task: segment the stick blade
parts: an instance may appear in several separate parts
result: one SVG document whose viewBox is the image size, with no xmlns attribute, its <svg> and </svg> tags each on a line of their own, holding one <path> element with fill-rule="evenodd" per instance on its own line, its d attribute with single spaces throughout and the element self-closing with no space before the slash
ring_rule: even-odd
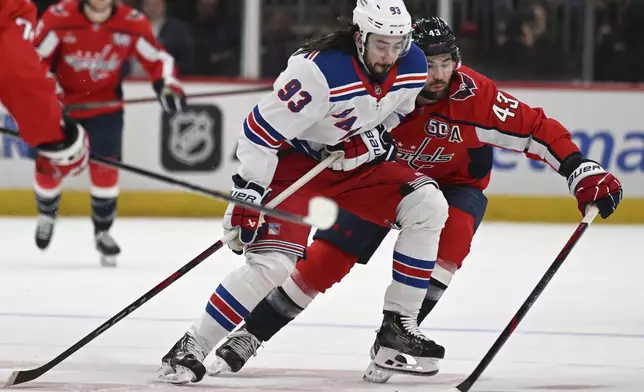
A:
<svg viewBox="0 0 644 392">
<path fill-rule="evenodd" d="M 19 370 L 15 370 L 17 371 L 13 371 L 5 383 L 3 388 L 6 388 L 11 386 L 14 385 L 17 378 L 20 372 Z"/>
<path fill-rule="evenodd" d="M 325 230 L 331 228 L 335 223 L 337 219 L 339 209 L 337 203 L 330 199 L 324 197 L 316 196 L 309 201 L 308 215 L 304 219 L 305 222 L 310 225 Z"/>
</svg>

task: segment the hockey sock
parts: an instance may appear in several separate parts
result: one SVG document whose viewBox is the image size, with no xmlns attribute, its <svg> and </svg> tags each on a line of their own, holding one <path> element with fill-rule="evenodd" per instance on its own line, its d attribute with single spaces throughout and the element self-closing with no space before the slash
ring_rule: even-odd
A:
<svg viewBox="0 0 644 392">
<path fill-rule="evenodd" d="M 429 286 L 424 299 L 417 319 L 418 324 L 419 326 L 427 316 L 434 308 L 444 293 L 458 268 L 456 264 L 444 260 L 439 258 L 437 262 L 430 281 Z"/>
<path fill-rule="evenodd" d="M 35 175 L 34 188 L 38 210 L 40 214 L 54 218 L 57 216 L 59 207 L 61 187 L 60 181 L 51 177 L 36 171 Z"/>
<path fill-rule="evenodd" d="M 296 259 L 295 255 L 274 251 L 260 252 L 246 252 L 247 260 L 245 264 L 228 275 L 215 290 L 207 304 L 205 311 L 199 320 L 194 325 L 197 332 L 208 344 L 207 350 L 210 351 L 216 344 L 233 330 L 243 319 L 247 318 L 251 311 L 276 287 L 287 279 L 289 274 L 293 269 Z"/>
<path fill-rule="evenodd" d="M 433 309 L 435 307 L 447 286 L 433 278 L 431 278 L 429 287 L 426 295 L 422 303 L 417 320 L 419 326 L 423 321 Z"/>
<path fill-rule="evenodd" d="M 103 232 L 109 230 L 113 224 L 116 214 L 117 198 L 103 198 L 92 195 L 91 197 L 92 209 L 92 220 L 94 225 L 95 233 Z"/>
<path fill-rule="evenodd" d="M 60 201 L 60 195 L 56 195 L 52 197 L 44 197 L 37 193 L 36 195 L 37 207 L 40 214 L 48 216 L 54 219 L 57 215 Z"/>
<path fill-rule="evenodd" d="M 440 234 L 447 216 L 447 205 L 442 195 L 433 187 L 428 185 L 417 189 L 403 198 L 397 209 L 397 221 L 401 229 L 394 247 L 392 270 L 392 282 L 386 290 L 385 297 L 384 310 L 412 317 L 417 317 L 428 288 L 437 257 Z"/>
<path fill-rule="evenodd" d="M 283 287 L 277 287 L 272 290 L 253 310 L 246 319 L 246 330 L 263 342 L 267 341 L 292 320 L 304 309 L 297 305 L 284 291 Z"/>
</svg>

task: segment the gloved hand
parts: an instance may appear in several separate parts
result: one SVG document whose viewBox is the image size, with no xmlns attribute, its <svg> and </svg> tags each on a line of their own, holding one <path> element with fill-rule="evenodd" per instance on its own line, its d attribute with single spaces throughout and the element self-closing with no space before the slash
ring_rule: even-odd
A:
<svg viewBox="0 0 644 392">
<path fill-rule="evenodd" d="M 245 246 L 253 242 L 257 235 L 259 228 L 263 224 L 260 212 L 230 203 L 225 213 L 223 222 L 224 234 L 226 234 L 233 230 L 239 229 L 239 234 L 236 240 L 230 241 L 228 245 L 232 251 L 238 254 L 242 254 Z M 229 196 L 257 205 L 261 205 L 270 191 L 256 183 L 247 181 L 237 174 L 233 175 L 233 187 Z"/>
<path fill-rule="evenodd" d="M 597 162 L 583 158 L 579 153 L 566 159 L 561 165 L 560 172 L 567 177 L 568 184 L 571 194 L 577 199 L 579 211 L 584 215 L 586 208 L 589 204 L 595 204 L 599 211 L 601 217 L 605 219 L 613 213 L 622 199 L 623 190 L 621 184 L 618 179 L 601 167 Z"/>
<path fill-rule="evenodd" d="M 173 78 L 168 78 L 166 79 L 159 79 L 153 83 L 153 87 L 157 95 L 162 107 L 165 112 L 172 113 L 185 110 L 186 102 L 185 94 L 181 86 L 177 80 Z"/>
<path fill-rule="evenodd" d="M 367 162 L 378 163 L 396 160 L 396 143 L 384 125 L 380 125 L 375 128 L 358 135 L 355 135 L 333 146 L 327 146 L 325 150 L 326 154 L 337 151 L 345 151 L 344 157 L 335 161 L 330 167 L 332 170 L 341 171 L 349 171 L 354 169 Z"/>
<path fill-rule="evenodd" d="M 37 145 L 38 155 L 35 160 L 36 168 L 39 172 L 58 180 L 62 179 L 69 175 L 76 175 L 84 170 L 88 163 L 89 157 L 89 140 L 84 128 L 70 118 L 63 116 L 61 123 L 61 128 L 65 137 L 62 142 Z"/>
</svg>

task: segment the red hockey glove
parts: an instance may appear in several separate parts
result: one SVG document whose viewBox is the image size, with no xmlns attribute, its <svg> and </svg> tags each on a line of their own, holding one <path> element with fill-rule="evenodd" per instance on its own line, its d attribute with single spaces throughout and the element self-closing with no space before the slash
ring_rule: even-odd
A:
<svg viewBox="0 0 644 392">
<path fill-rule="evenodd" d="M 185 110 L 186 102 L 185 94 L 181 86 L 177 80 L 173 78 L 169 78 L 167 79 L 161 79 L 154 82 L 153 87 L 157 95 L 162 107 L 165 112 L 172 113 Z"/>
<path fill-rule="evenodd" d="M 350 171 L 368 162 L 375 163 L 379 163 L 387 161 L 392 161 L 396 159 L 396 144 L 388 131 L 384 125 L 380 125 L 375 128 L 344 140 L 336 145 L 326 147 L 326 152 L 345 151 L 344 157 L 335 161 L 330 167 L 332 170 L 341 171 Z"/>
<path fill-rule="evenodd" d="M 89 140 L 85 131 L 81 126 L 66 116 L 63 116 L 61 127 L 66 138 L 62 142 L 42 144 L 37 147 L 39 154 L 36 159 L 36 168 L 39 172 L 58 180 L 62 179 L 69 175 L 76 175 L 84 170 L 88 163 L 89 157 Z"/>
<path fill-rule="evenodd" d="M 599 210 L 600 216 L 605 219 L 615 211 L 622 198 L 623 191 L 621 184 L 618 179 L 604 169 L 596 162 L 591 160 L 585 159 L 579 154 L 568 158 L 563 162 L 560 172 L 567 177 L 568 184 L 570 191 L 576 198 L 578 203 L 578 207 L 582 214 L 585 214 L 586 207 L 590 204 L 595 204 Z"/>
<path fill-rule="evenodd" d="M 230 203 L 228 206 L 223 220 L 224 234 L 239 228 L 239 235 L 237 239 L 228 243 L 228 245 L 232 251 L 238 254 L 243 253 L 244 247 L 254 241 L 263 222 L 260 212 Z M 243 200 L 260 206 L 270 191 L 255 182 L 249 182 L 244 180 L 237 173 L 233 177 L 233 187 L 230 194 L 232 198 Z"/>
</svg>

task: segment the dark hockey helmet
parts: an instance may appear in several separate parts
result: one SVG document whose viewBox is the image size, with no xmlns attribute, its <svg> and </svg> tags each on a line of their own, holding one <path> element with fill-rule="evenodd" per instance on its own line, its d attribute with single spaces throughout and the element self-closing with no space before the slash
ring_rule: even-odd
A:
<svg viewBox="0 0 644 392">
<path fill-rule="evenodd" d="M 443 54 L 451 54 L 453 59 L 456 64 L 456 69 L 460 68 L 461 62 L 460 51 L 458 47 L 454 33 L 444 20 L 438 17 L 430 17 L 426 18 L 419 18 L 414 21 L 412 25 L 412 41 L 423 50 L 426 56 L 431 56 Z"/>
</svg>

